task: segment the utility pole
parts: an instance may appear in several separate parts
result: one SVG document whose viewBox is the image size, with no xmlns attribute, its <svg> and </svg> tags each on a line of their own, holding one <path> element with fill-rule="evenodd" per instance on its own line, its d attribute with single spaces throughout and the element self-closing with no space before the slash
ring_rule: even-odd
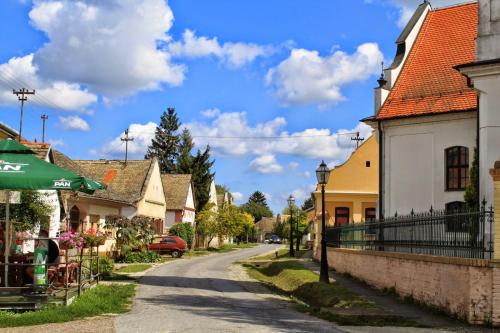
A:
<svg viewBox="0 0 500 333">
<path fill-rule="evenodd" d="M 18 141 L 20 142 L 22 137 L 22 133 L 23 115 L 24 102 L 28 100 L 26 95 L 33 95 L 35 94 L 35 90 L 28 91 L 30 90 L 23 88 L 22 88 L 18 90 L 17 91 L 13 89 L 13 93 L 17 96 L 19 101 L 21 101 L 21 105 L 20 122 L 19 136 Z"/>
<path fill-rule="evenodd" d="M 355 137 L 351 137 L 352 142 L 353 141 L 356 141 L 356 150 L 359 146 L 360 142 L 361 142 L 365 139 L 361 137 L 360 138 L 360 133 L 358 132 L 356 132 L 356 136 Z"/>
<path fill-rule="evenodd" d="M 49 117 L 45 114 L 44 113 L 41 117 L 43 123 L 42 134 L 42 143 L 45 143 L 45 125 L 46 121 L 48 118 Z"/>
<path fill-rule="evenodd" d="M 134 140 L 134 138 L 130 137 L 129 136 L 129 131 L 127 128 L 125 131 L 125 137 L 120 139 L 125 142 L 125 164 L 127 164 L 128 156 L 128 142 Z"/>
</svg>

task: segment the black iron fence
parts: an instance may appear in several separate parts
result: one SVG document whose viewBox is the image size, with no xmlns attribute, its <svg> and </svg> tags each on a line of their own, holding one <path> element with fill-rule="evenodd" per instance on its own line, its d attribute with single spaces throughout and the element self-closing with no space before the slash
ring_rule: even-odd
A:
<svg viewBox="0 0 500 333">
<path fill-rule="evenodd" d="M 492 206 L 488 209 L 484 203 L 479 211 L 439 211 L 431 209 L 428 213 L 412 213 L 408 215 L 391 217 L 364 223 L 356 223 L 326 228 L 326 237 L 327 245 L 331 247 L 411 253 L 444 256 L 487 259 L 492 257 L 493 249 L 493 232 L 494 214 Z"/>
</svg>

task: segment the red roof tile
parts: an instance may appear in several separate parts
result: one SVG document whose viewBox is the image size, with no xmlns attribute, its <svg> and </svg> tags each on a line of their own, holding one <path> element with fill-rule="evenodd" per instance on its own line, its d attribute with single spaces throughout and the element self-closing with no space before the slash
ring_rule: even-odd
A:
<svg viewBox="0 0 500 333">
<path fill-rule="evenodd" d="M 477 34 L 478 7 L 476 2 L 450 7 L 432 10 L 428 14 L 410 53 L 392 90 L 377 116 L 377 119 L 385 119 L 470 110 L 477 109 L 477 95 L 475 91 L 467 86 L 467 79 L 452 67 L 458 65 L 475 61 L 475 41 Z"/>
</svg>

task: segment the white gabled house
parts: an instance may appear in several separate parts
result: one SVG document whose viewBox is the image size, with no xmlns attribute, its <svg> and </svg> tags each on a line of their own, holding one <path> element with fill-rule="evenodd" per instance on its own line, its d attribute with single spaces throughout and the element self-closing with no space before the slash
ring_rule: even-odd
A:
<svg viewBox="0 0 500 333">
<path fill-rule="evenodd" d="M 454 209 L 464 205 L 464 192 L 469 180 L 469 172 L 476 147 L 486 143 L 478 141 L 478 95 L 467 79 L 456 70 L 456 66 L 474 61 L 475 55 L 478 18 L 478 3 L 469 3 L 433 10 L 427 1 L 420 5 L 397 41 L 397 52 L 393 63 L 379 80 L 379 86 L 375 91 L 375 116 L 363 120 L 374 128 L 379 143 L 380 155 L 380 176 L 379 211 L 382 216 L 410 213 L 412 209 L 416 212 L 428 211 L 432 207 L 436 209 Z M 484 187 L 481 192 L 491 204 L 491 196 Z M 487 175 L 491 165 L 480 170 L 481 176 Z"/>
<path fill-rule="evenodd" d="M 194 190 L 191 180 L 191 174 L 162 174 L 161 176 L 165 195 L 166 209 L 164 232 L 165 234 L 169 228 L 178 223 L 191 223 L 194 228 L 196 211 L 195 203 Z"/>
</svg>

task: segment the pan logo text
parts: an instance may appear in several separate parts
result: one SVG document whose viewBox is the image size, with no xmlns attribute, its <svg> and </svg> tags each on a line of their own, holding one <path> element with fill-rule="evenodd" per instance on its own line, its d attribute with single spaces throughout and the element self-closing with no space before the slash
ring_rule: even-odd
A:
<svg viewBox="0 0 500 333">
<path fill-rule="evenodd" d="M 53 187 L 58 188 L 71 188 L 71 181 L 63 179 L 59 179 L 61 180 L 54 180 Z"/>
<path fill-rule="evenodd" d="M 3 160 L 0 160 L 0 172 L 11 173 L 17 173 L 24 172 L 22 169 L 24 168 L 22 167 L 28 164 L 15 163 L 11 163 Z"/>
</svg>

